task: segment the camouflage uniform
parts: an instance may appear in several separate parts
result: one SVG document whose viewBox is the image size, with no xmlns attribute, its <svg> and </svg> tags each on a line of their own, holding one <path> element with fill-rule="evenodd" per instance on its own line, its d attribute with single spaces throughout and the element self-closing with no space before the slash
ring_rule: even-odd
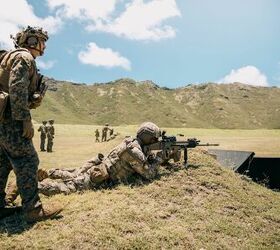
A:
<svg viewBox="0 0 280 250">
<path fill-rule="evenodd" d="M 5 112 L 5 119 L 0 125 L 0 206 L 4 206 L 5 190 L 6 183 L 9 173 L 13 169 L 16 175 L 17 183 L 22 200 L 23 209 L 27 211 L 41 206 L 41 202 L 38 195 L 37 182 L 37 172 L 39 161 L 37 154 L 33 145 L 32 140 L 22 137 L 23 131 L 23 120 L 27 120 L 31 119 L 30 110 L 30 100 L 37 88 L 37 70 L 35 60 L 27 49 L 20 48 L 12 51 L 7 54 L 1 62 L 0 73 L 0 88 L 4 91 L 9 93 L 9 102 Z"/>
<path fill-rule="evenodd" d="M 108 124 L 107 124 L 103 127 L 102 132 L 102 136 L 101 140 L 102 142 L 107 141 L 107 133 L 109 129 Z"/>
<path fill-rule="evenodd" d="M 99 138 L 100 136 L 99 130 L 97 128 L 95 131 L 95 139 L 96 137 L 95 142 L 100 142 Z"/>
<path fill-rule="evenodd" d="M 53 124 L 54 121 L 53 120 L 49 120 L 49 125 L 47 125 L 47 140 L 48 138 L 47 143 L 47 152 L 52 152 L 53 142 L 55 131 Z"/>
<path fill-rule="evenodd" d="M 46 151 L 45 148 L 45 141 L 47 132 L 46 121 L 43 121 L 43 124 L 38 128 L 38 132 L 40 132 L 40 150 L 42 151 Z"/>
<path fill-rule="evenodd" d="M 78 191 L 92 189 L 104 183 L 109 180 L 116 183 L 119 182 L 126 182 L 131 175 L 137 173 L 146 179 L 151 179 L 156 176 L 158 167 L 162 160 L 158 158 L 152 161 L 148 161 L 142 150 L 140 142 L 138 139 L 126 138 L 123 142 L 111 151 L 100 164 L 96 164 L 95 158 L 88 161 L 81 168 L 68 170 L 64 169 L 49 170 L 49 179 L 46 179 L 39 183 L 39 191 L 47 196 L 60 193 L 69 194 Z"/>
</svg>

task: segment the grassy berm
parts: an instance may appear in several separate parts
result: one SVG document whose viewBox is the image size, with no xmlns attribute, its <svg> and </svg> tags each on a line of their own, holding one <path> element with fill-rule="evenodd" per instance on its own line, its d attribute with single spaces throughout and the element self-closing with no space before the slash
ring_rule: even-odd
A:
<svg viewBox="0 0 280 250">
<path fill-rule="evenodd" d="M 0 222 L 0 249 L 280 249 L 280 194 L 250 181 L 250 180 L 222 167 L 210 156 L 202 150 L 196 149 L 190 152 L 189 166 L 187 170 L 181 168 L 169 170 L 162 168 L 158 179 L 150 183 L 139 183 L 133 186 L 125 185 L 120 185 L 112 189 L 93 191 L 66 196 L 58 195 L 51 198 L 43 198 L 43 202 L 58 201 L 66 206 L 61 218 L 38 223 L 32 226 L 25 224 L 19 214 L 5 219 Z"/>
</svg>

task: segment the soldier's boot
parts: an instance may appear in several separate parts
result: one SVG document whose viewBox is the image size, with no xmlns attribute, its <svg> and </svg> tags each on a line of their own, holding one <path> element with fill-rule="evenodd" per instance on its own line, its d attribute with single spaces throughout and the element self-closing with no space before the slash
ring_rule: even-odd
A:
<svg viewBox="0 0 280 250">
<path fill-rule="evenodd" d="M 16 182 L 10 182 L 9 184 L 8 182 L 6 193 L 5 201 L 8 206 L 13 206 L 15 205 L 14 202 L 17 198 L 19 194 L 18 188 Z"/>
<path fill-rule="evenodd" d="M 59 214 L 62 212 L 63 208 L 61 205 L 57 204 L 47 204 L 49 205 L 44 205 L 29 211 L 25 212 L 24 215 L 25 220 L 29 223 L 33 223 L 37 221 L 41 221 L 54 218 Z"/>
<path fill-rule="evenodd" d="M 48 172 L 44 169 L 38 169 L 37 173 L 38 179 L 39 183 L 40 182 L 49 177 L 49 176 Z"/>
</svg>

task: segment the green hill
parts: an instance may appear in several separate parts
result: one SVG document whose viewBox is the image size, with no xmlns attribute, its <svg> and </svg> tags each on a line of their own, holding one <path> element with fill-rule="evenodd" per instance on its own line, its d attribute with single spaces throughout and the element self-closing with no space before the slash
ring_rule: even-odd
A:
<svg viewBox="0 0 280 250">
<path fill-rule="evenodd" d="M 149 119 L 161 126 L 170 127 L 224 128 L 259 128 L 280 129 L 280 89 L 276 87 L 256 87 L 239 83 L 227 84 L 215 84 L 211 83 L 196 85 L 189 85 L 185 87 L 174 89 L 162 88 L 150 81 L 137 82 L 131 79 L 120 79 L 109 83 L 88 85 L 59 81 L 47 78 L 47 81 L 50 86 L 45 98 L 44 102 L 41 107 L 33 112 L 33 118 L 39 122 L 44 119 L 54 118 L 57 123 L 84 124 L 95 124 L 102 125 L 107 122 L 112 125 L 133 124 L 138 124 Z"/>
</svg>

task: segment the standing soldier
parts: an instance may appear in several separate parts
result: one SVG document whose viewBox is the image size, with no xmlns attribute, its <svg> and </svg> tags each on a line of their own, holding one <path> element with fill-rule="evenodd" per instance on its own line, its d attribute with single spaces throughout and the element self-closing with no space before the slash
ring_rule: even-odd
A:
<svg viewBox="0 0 280 250">
<path fill-rule="evenodd" d="M 108 125 L 109 127 L 109 125 L 110 124 L 106 123 L 102 130 L 102 139 L 101 140 L 102 142 L 107 141 L 107 133 L 109 129 Z"/>
<path fill-rule="evenodd" d="M 96 129 L 95 132 L 95 138 L 96 136 L 95 142 L 100 142 L 99 138 L 100 136 L 100 134 L 98 129 Z"/>
<path fill-rule="evenodd" d="M 47 131 L 46 132 L 47 126 L 46 128 L 47 121 L 42 121 L 42 125 L 38 128 L 38 132 L 40 132 L 40 150 L 42 151 L 46 151 L 45 148 L 45 142 Z"/>
<path fill-rule="evenodd" d="M 9 94 L 9 99 L 5 110 L 4 119 L 0 124 L 0 210 L 5 212 L 5 189 L 9 173 L 13 169 L 15 173 L 17 184 L 22 201 L 22 208 L 25 220 L 31 222 L 52 218 L 62 211 L 62 207 L 54 204 L 42 206 L 38 193 L 38 184 L 37 173 L 39 162 L 38 156 L 33 144 L 32 139 L 34 135 L 34 128 L 32 123 L 30 110 L 39 107 L 44 95 L 39 89 L 38 82 L 39 76 L 36 66 L 35 58 L 43 55 L 45 48 L 45 43 L 48 39 L 47 33 L 40 28 L 29 26 L 20 32 L 13 38 L 16 49 L 8 52 L 1 61 L 0 66 L 0 90 Z"/>
<path fill-rule="evenodd" d="M 54 120 L 49 120 L 49 125 L 47 127 L 47 152 L 52 152 L 53 142 L 55 131 L 53 124 L 54 124 Z"/>
</svg>

